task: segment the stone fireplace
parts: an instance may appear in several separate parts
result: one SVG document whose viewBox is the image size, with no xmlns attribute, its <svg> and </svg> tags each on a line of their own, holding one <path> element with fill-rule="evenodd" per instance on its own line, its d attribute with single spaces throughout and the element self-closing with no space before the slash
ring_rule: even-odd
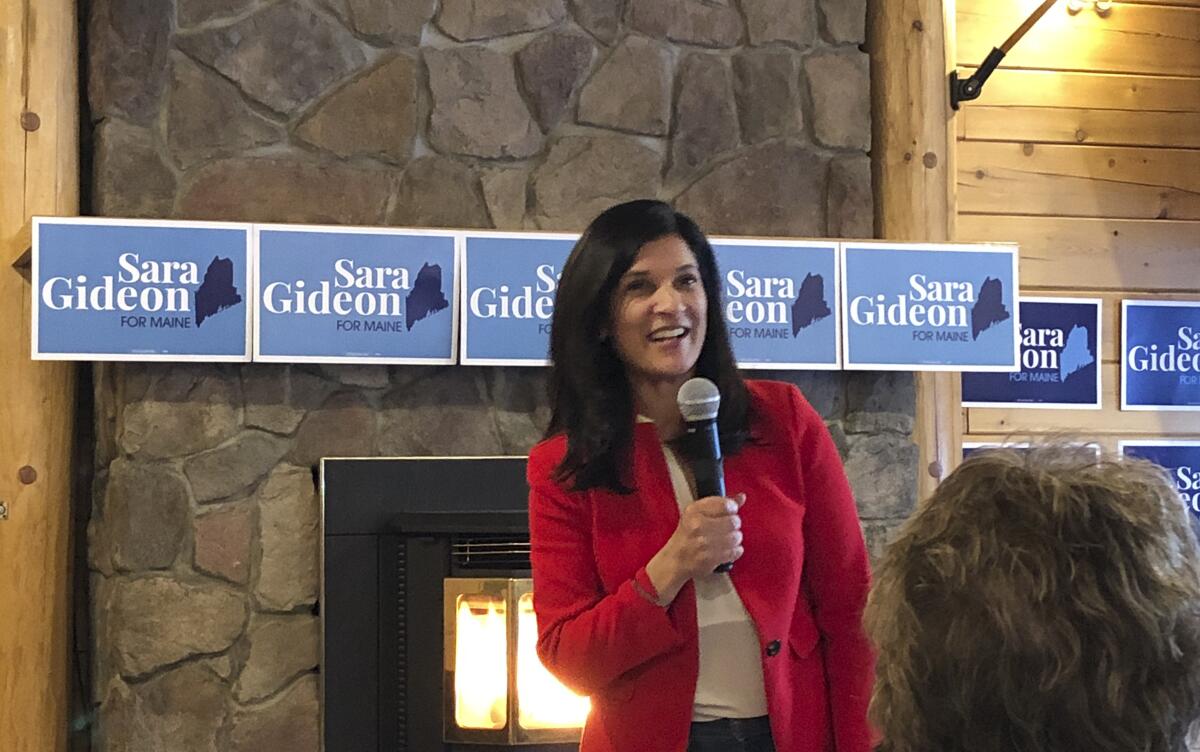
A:
<svg viewBox="0 0 1200 752">
<path fill-rule="evenodd" d="M 869 98 L 863 0 L 512 0 L 498 14 L 483 0 L 92 0 L 86 5 L 90 184 L 84 213 L 110 216 L 434 227 L 578 230 L 599 210 L 620 200 L 651 195 L 671 201 L 712 233 L 815 237 L 872 237 Z M 318 465 L 322 457 L 521 456 L 538 439 L 548 416 L 541 368 L 122 363 L 95 365 L 95 470 L 87 540 L 88 572 L 80 646 L 91 668 L 78 747 L 109 751 L 176 749 L 217 752 L 320 749 L 320 649 Z M 758 373 L 796 382 L 827 421 L 846 461 L 870 545 L 876 549 L 915 503 L 916 448 L 911 442 L 914 385 L 908 374 Z"/>
</svg>

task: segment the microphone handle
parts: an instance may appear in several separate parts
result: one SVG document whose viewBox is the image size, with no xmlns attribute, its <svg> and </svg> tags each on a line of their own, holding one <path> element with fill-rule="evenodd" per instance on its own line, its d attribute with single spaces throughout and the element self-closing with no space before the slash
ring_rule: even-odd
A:
<svg viewBox="0 0 1200 752">
<path fill-rule="evenodd" d="M 723 472 L 723 460 L 718 456 L 716 459 L 693 462 L 692 469 L 696 485 L 697 497 L 702 498 L 710 496 L 726 496 L 726 491 Z M 729 573 L 733 567 L 733 562 L 725 562 L 714 567 L 714 573 Z M 715 425 L 708 430 L 715 432 Z"/>
<path fill-rule="evenodd" d="M 726 492 L 723 473 L 723 459 L 718 459 L 694 462 L 692 467 L 698 498 L 703 498 L 709 496 L 725 496 Z"/>
</svg>

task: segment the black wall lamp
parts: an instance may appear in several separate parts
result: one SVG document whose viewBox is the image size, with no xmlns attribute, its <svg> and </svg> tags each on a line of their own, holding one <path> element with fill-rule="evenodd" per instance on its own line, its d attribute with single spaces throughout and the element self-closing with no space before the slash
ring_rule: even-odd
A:
<svg viewBox="0 0 1200 752">
<path fill-rule="evenodd" d="M 1055 4 L 1056 0 L 1045 0 L 1021 25 L 1000 47 L 992 49 L 984 61 L 973 74 L 962 80 L 954 70 L 949 75 L 949 87 L 951 109 L 958 110 L 962 102 L 974 100 L 980 96 L 984 83 L 1010 50 L 1045 14 Z"/>
</svg>

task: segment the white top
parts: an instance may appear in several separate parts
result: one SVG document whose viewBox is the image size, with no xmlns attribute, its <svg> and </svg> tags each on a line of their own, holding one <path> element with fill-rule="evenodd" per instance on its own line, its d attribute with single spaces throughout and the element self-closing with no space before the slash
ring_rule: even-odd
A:
<svg viewBox="0 0 1200 752">
<path fill-rule="evenodd" d="M 699 631 L 699 675 L 693 707 L 693 721 L 709 721 L 721 718 L 749 718 L 767 715 L 767 706 L 759 634 L 728 574 L 709 574 L 694 579 L 697 598 L 697 619 Z M 681 511 L 695 499 L 687 477 L 674 450 L 664 444 L 663 446 L 676 499 Z"/>
</svg>

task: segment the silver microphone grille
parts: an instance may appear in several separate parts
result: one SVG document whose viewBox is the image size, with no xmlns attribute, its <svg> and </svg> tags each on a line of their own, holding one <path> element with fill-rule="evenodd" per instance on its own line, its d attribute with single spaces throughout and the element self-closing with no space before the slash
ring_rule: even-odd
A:
<svg viewBox="0 0 1200 752">
<path fill-rule="evenodd" d="M 717 418 L 720 404 L 720 394 L 718 388 L 711 380 L 701 377 L 695 377 L 685 382 L 680 388 L 677 394 L 677 403 L 683 418 L 688 422 L 710 420 Z"/>
</svg>

